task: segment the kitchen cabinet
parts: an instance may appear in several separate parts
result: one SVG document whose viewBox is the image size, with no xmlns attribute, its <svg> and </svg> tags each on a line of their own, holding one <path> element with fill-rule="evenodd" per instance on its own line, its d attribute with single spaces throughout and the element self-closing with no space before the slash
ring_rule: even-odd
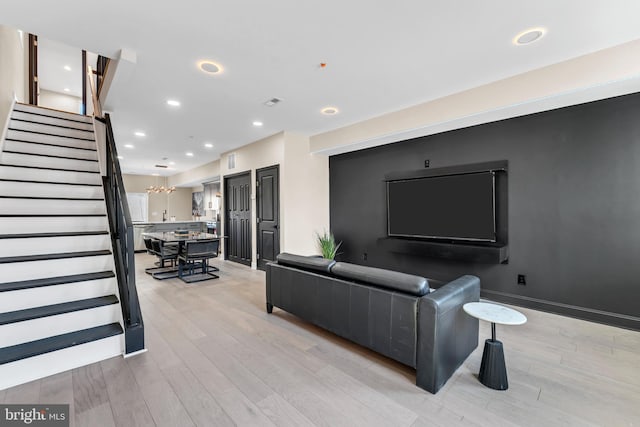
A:
<svg viewBox="0 0 640 427">
<path fill-rule="evenodd" d="M 214 183 L 204 183 L 204 206 L 205 210 L 210 211 L 215 211 L 219 210 L 219 202 L 220 198 L 216 196 L 219 192 L 220 185 L 218 181 Z"/>
</svg>

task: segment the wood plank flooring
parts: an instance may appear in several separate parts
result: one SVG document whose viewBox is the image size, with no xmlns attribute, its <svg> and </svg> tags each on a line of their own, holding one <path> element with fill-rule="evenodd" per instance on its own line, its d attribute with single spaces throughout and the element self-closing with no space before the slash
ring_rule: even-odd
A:
<svg viewBox="0 0 640 427">
<path fill-rule="evenodd" d="M 482 386 L 477 380 L 484 339 L 490 335 L 489 325 L 481 321 L 479 347 L 436 396 L 416 388 L 414 371 L 275 309 L 272 315 L 265 313 L 264 274 L 234 263 L 219 261 L 220 279 L 188 285 L 176 279 L 158 282 L 143 272 L 154 260 L 146 254 L 137 255 L 139 292 L 145 321 L 148 352 L 128 359 L 115 358 L 0 392 L 0 403 L 70 403 L 73 426 L 470 426 L 640 426 L 640 333 L 520 308 L 529 320 L 525 325 L 514 327 L 498 326 L 498 339 L 504 342 L 510 387 L 508 391 L 495 391 Z"/>
</svg>

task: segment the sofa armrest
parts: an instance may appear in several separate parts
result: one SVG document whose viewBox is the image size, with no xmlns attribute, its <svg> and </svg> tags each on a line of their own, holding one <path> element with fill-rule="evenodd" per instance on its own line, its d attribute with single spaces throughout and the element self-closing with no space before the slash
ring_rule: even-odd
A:
<svg viewBox="0 0 640 427">
<path fill-rule="evenodd" d="M 416 366 L 416 385 L 434 394 L 441 388 L 468 356 L 478 346 L 478 320 L 466 314 L 462 307 L 465 303 L 479 301 L 480 291 L 480 281 L 477 276 L 465 275 L 420 298 L 418 306 L 418 320 Z"/>
</svg>

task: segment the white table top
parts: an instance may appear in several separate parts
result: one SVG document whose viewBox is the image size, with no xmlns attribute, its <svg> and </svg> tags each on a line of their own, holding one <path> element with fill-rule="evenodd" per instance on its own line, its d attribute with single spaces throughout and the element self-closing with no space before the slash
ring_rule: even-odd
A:
<svg viewBox="0 0 640 427">
<path fill-rule="evenodd" d="M 485 302 L 473 302 L 464 304 L 463 308 L 466 313 L 481 320 L 506 325 L 520 325 L 526 323 L 527 319 L 525 315 L 513 309 L 497 304 Z"/>
</svg>

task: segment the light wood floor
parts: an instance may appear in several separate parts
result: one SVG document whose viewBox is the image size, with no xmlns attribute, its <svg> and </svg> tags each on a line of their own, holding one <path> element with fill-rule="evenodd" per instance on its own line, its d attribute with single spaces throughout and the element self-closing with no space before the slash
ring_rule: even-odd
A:
<svg viewBox="0 0 640 427">
<path fill-rule="evenodd" d="M 220 279 L 187 286 L 179 280 L 156 281 L 141 271 L 153 261 L 148 255 L 137 255 L 138 283 L 145 321 L 148 352 L 130 359 L 115 358 L 0 392 L 0 403 L 71 403 L 72 426 L 182 426 L 267 425 L 292 426 L 624 426 L 640 425 L 640 333 L 523 309 L 529 320 L 524 326 L 498 328 L 498 338 L 504 342 L 510 385 L 509 391 L 493 391 L 481 385 L 476 378 L 482 351 L 482 344 L 436 396 L 416 388 L 414 371 L 305 323 L 277 308 L 272 315 L 266 314 L 264 304 L 264 273 L 223 261 L 216 262 L 222 270 Z M 481 321 L 481 343 L 490 334 L 488 325 Z"/>
</svg>

